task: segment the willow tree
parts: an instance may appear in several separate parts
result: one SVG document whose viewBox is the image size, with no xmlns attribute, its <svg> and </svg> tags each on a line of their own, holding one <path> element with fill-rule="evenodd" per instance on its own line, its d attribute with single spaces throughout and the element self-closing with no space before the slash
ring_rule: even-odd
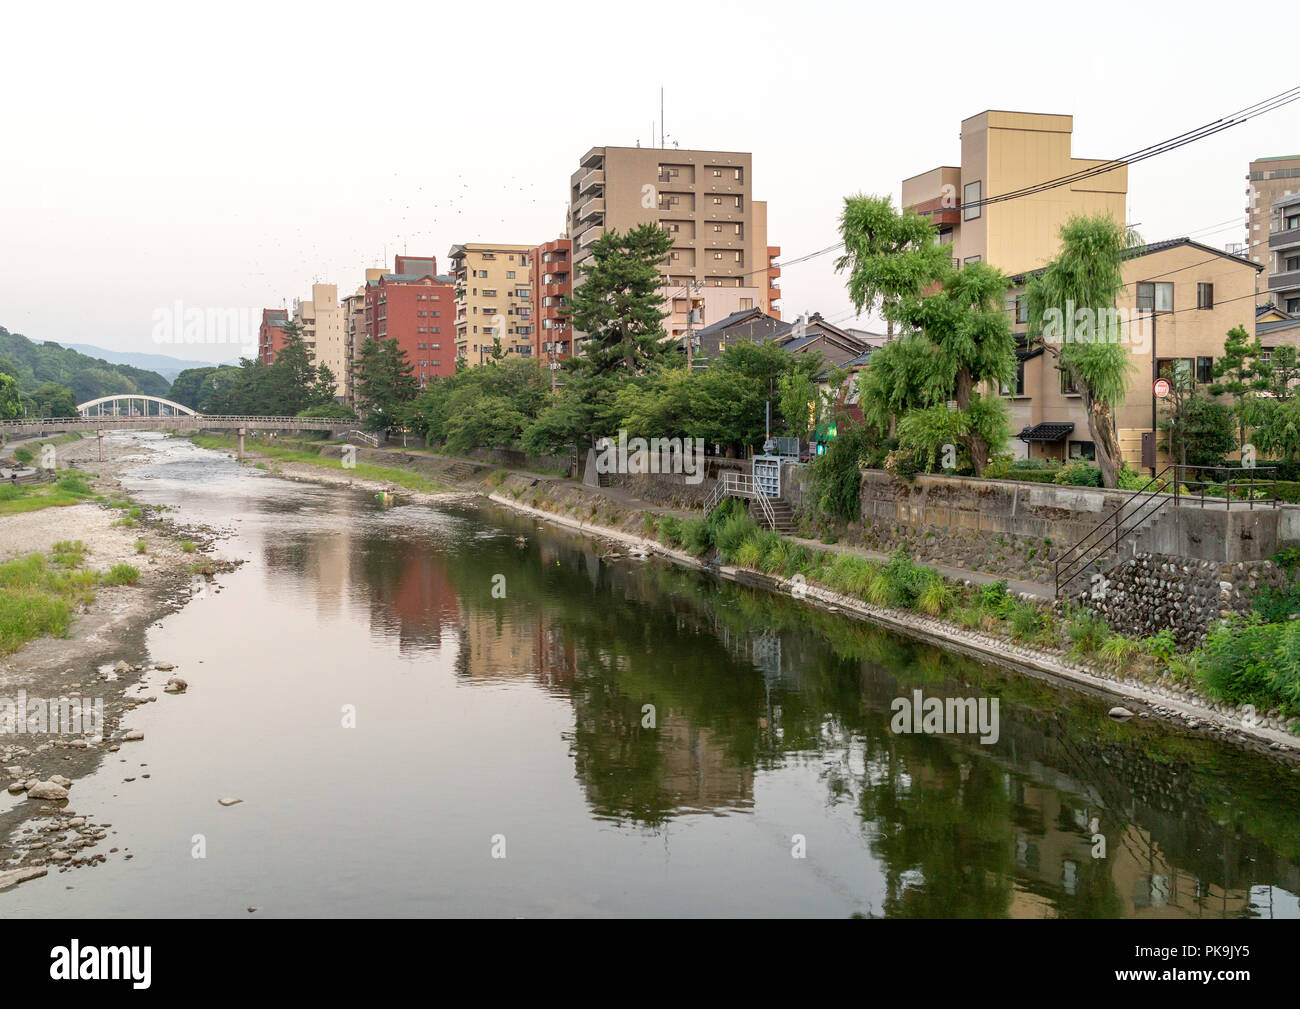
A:
<svg viewBox="0 0 1300 1009">
<path fill-rule="evenodd" d="M 948 247 L 939 243 L 930 221 L 910 211 L 897 213 L 890 198 L 859 195 L 846 199 L 839 226 L 846 251 L 837 263 L 838 271 L 849 271 L 848 291 L 858 312 L 874 307 L 918 341 L 876 363 L 877 352 L 869 362 L 867 380 L 862 386 L 864 416 L 889 414 L 914 447 L 933 460 L 937 446 L 948 438 L 965 448 L 977 476 L 1007 439 L 1006 408 L 996 390 L 1015 374 L 1015 341 L 1003 307 L 1008 278 L 985 262 L 955 270 Z M 955 403 L 955 418 L 946 404 Z M 918 377 L 918 358 L 924 369 Z"/>
<path fill-rule="evenodd" d="M 1115 310 L 1117 298 L 1125 289 L 1121 271 L 1126 252 L 1141 241 L 1109 215 L 1073 216 L 1060 230 L 1061 252 L 1047 267 L 1029 279 L 1026 288 L 1030 335 L 1055 359 L 1058 368 L 1066 373 L 1080 392 L 1104 487 L 1116 488 L 1122 462 L 1114 410 L 1124 399 L 1130 374 L 1135 370 Z"/>
</svg>

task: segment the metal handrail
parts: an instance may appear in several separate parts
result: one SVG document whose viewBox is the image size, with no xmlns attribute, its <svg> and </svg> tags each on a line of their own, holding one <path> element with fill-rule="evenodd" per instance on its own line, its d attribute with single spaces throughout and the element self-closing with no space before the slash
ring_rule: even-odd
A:
<svg viewBox="0 0 1300 1009">
<path fill-rule="evenodd" d="M 1113 545 L 1117 550 L 1121 535 L 1133 528 L 1133 522 L 1121 526 L 1121 517 L 1125 509 L 1137 502 L 1140 510 L 1130 517 L 1137 522 L 1143 521 L 1168 504 L 1171 498 L 1163 497 L 1156 503 L 1157 496 L 1161 494 L 1165 485 L 1161 479 L 1173 466 L 1167 466 L 1118 505 L 1113 513 L 1102 520 L 1061 555 L 1054 564 L 1055 592 L 1058 596 L 1062 588 L 1081 574 L 1085 565 L 1095 560 L 1107 547 L 1107 541 L 1113 534 Z M 1154 503 L 1155 507 L 1147 510 Z"/>
</svg>

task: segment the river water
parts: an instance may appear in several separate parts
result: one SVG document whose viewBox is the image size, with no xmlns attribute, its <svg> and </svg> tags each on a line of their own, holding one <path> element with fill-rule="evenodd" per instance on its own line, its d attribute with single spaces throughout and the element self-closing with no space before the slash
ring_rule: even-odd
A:
<svg viewBox="0 0 1300 1009">
<path fill-rule="evenodd" d="M 134 857 L 34 880 L 0 896 L 2 915 L 288 916 L 623 916 L 1300 917 L 1300 773 L 1260 757 L 1142 720 L 1117 725 L 1106 717 L 1108 704 L 767 593 L 654 561 L 606 558 L 594 543 L 493 508 L 402 506 L 360 492 L 287 480 L 175 439 L 125 434 L 158 450 L 125 480 L 139 500 L 176 507 L 178 520 L 234 530 L 219 551 L 246 563 L 148 633 L 153 660 L 173 662 L 191 690 L 130 712 L 125 725 L 146 732 L 75 785 L 76 810 L 113 824 L 112 842 Z M 922 696 L 998 698 L 999 738 L 892 731 L 892 701 Z"/>
</svg>

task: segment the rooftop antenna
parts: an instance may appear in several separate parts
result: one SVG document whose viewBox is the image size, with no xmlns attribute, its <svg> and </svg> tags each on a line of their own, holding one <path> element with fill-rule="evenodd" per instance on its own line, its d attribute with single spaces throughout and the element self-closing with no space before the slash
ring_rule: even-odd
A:
<svg viewBox="0 0 1300 1009">
<path fill-rule="evenodd" d="M 664 89 L 661 85 L 661 104 L 660 127 L 660 147 L 664 148 L 665 145 L 664 140 Z"/>
</svg>

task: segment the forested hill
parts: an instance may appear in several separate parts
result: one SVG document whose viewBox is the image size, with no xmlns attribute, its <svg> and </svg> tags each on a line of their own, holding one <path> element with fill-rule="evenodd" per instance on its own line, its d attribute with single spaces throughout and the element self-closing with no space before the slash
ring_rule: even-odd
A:
<svg viewBox="0 0 1300 1009">
<path fill-rule="evenodd" d="M 24 392 L 33 390 L 48 381 L 71 388 L 78 404 L 101 396 L 122 393 L 136 393 L 166 397 L 171 384 L 162 376 L 154 372 L 126 365 L 114 365 L 53 343 L 36 343 L 21 335 L 0 327 L 0 373 L 10 373 Z"/>
</svg>

